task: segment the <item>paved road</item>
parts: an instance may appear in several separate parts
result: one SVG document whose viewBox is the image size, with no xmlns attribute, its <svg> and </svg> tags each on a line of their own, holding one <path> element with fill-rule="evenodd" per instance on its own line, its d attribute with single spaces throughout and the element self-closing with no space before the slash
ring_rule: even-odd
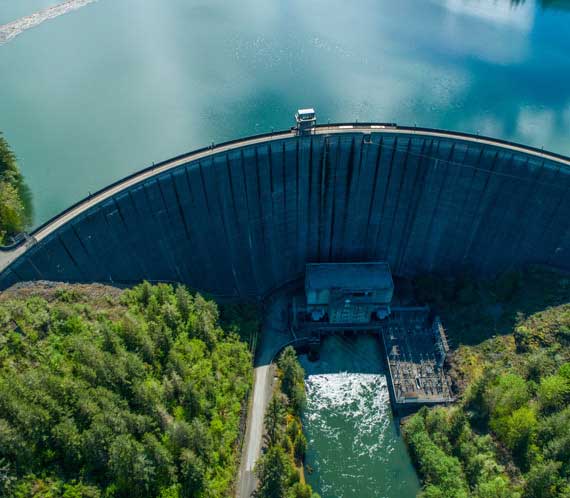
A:
<svg viewBox="0 0 570 498">
<path fill-rule="evenodd" d="M 273 357 L 283 345 L 289 342 L 292 338 L 287 329 L 286 311 L 287 299 L 285 295 L 280 295 L 272 300 L 266 311 L 263 326 L 260 344 L 256 356 L 254 374 L 254 385 L 251 404 L 249 410 L 236 491 L 237 498 L 250 498 L 256 487 L 257 481 L 254 471 L 255 465 L 261 453 L 264 428 L 263 423 L 266 409 L 272 394 L 274 385 L 275 367 L 270 362 Z"/>
<path fill-rule="evenodd" d="M 290 130 L 271 134 L 249 138 L 194 152 L 166 162 L 156 167 L 145 169 L 118 182 L 85 199 L 67 211 L 49 221 L 31 234 L 36 241 L 40 241 L 77 216 L 99 203 L 134 185 L 184 164 L 206 158 L 214 154 L 226 152 L 243 147 L 292 137 L 296 134 Z M 570 167 L 570 159 L 515 144 L 506 143 L 488 138 L 436 130 L 420 129 L 378 124 L 356 124 L 352 125 L 338 125 L 318 126 L 313 133 L 317 135 L 328 135 L 348 133 L 360 133 L 364 134 L 375 133 L 404 134 L 458 140 L 463 140 L 491 146 L 498 146 L 510 151 L 523 153 L 550 160 Z M 19 246 L 9 251 L 0 251 L 0 273 L 4 269 L 27 250 L 27 246 Z"/>
<path fill-rule="evenodd" d="M 237 498 L 249 498 L 255 489 L 257 484 L 257 480 L 254 471 L 255 465 L 261 453 L 261 449 L 263 434 L 263 421 L 267 405 L 271 397 L 273 387 L 274 365 L 264 365 L 254 369 L 254 381 L 253 400 L 249 412 L 243 451 L 238 480 L 237 493 Z"/>
</svg>

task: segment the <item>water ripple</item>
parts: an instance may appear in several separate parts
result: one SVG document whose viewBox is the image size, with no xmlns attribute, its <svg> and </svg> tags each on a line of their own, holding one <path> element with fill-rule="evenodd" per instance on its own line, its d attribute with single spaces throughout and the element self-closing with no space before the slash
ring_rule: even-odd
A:
<svg viewBox="0 0 570 498">
<path fill-rule="evenodd" d="M 411 464 L 404 444 L 396 429 L 392 415 L 386 375 L 382 371 L 381 354 L 372 338 L 353 340 L 337 337 L 328 339 L 322 345 L 320 362 L 302 361 L 306 372 L 307 405 L 304 415 L 304 424 L 309 444 L 306 462 L 313 472 L 308 475 L 308 481 L 323 498 L 413 498 L 419 489 L 417 478 Z"/>
</svg>

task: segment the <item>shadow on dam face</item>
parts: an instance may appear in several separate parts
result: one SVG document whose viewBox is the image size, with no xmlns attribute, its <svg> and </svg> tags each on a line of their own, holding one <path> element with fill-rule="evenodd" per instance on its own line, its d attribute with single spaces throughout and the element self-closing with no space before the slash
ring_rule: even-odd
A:
<svg viewBox="0 0 570 498">
<path fill-rule="evenodd" d="M 307 262 L 388 260 L 395 275 L 408 276 L 431 271 L 446 275 L 467 269 L 480 275 L 490 275 L 532 262 L 570 269 L 570 160 L 561 156 L 490 139 L 433 130 L 366 125 L 317 127 L 312 135 L 298 136 L 290 132 L 254 137 L 181 156 L 128 177 L 77 204 L 33 232 L 29 241 L 0 251 L 0 290 L 20 281 L 39 280 L 132 284 L 143 280 L 181 282 L 216 296 L 247 298 L 262 296 L 302 275 Z"/>
</svg>

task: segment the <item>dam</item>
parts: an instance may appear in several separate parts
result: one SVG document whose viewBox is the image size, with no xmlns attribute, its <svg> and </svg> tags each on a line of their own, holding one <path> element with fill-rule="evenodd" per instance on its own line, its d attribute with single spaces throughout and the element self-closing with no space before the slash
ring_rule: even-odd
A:
<svg viewBox="0 0 570 498">
<path fill-rule="evenodd" d="M 491 138 L 445 131 L 378 123 L 319 125 L 303 136 L 292 129 L 209 146 L 144 169 L 89 196 L 33 231 L 12 246 L 0 248 L 0 290 L 22 281 L 108 282 L 129 285 L 143 280 L 182 283 L 215 296 L 239 299 L 259 298 L 302 276 L 307 262 L 388 261 L 395 275 L 408 277 L 427 272 L 449 275 L 466 270 L 485 277 L 532 262 L 570 270 L 570 158 Z"/>
</svg>

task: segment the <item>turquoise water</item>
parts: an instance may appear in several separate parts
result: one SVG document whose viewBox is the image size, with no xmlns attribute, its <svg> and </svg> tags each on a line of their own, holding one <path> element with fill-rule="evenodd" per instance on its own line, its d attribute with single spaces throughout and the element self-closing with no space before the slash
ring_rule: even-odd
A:
<svg viewBox="0 0 570 498">
<path fill-rule="evenodd" d="M 46 8 L 62 2 L 61 1 L 47 0 L 0 0 L 0 25 L 11 22 L 21 17 L 30 15 L 35 12 Z"/>
<path fill-rule="evenodd" d="M 0 46 L 0 127 L 15 149 L 34 195 L 38 224 L 85 195 L 143 166 L 209 143 L 290 126 L 295 108 L 314 105 L 321 121 L 376 120 L 480 132 L 570 154 L 570 1 L 452 0 L 358 0 L 354 1 L 192 0 L 100 0 L 81 9 L 49 21 Z M 39 0 L 0 0 L 0 24 L 56 2 Z"/>
<path fill-rule="evenodd" d="M 386 375 L 383 367 L 381 350 L 377 339 L 371 336 L 354 338 L 332 337 L 323 340 L 319 362 L 308 362 L 305 356 L 300 359 L 306 371 L 307 404 L 303 422 L 308 441 L 306 468 L 313 471 L 306 474 L 307 480 L 323 498 L 414 498 L 419 490 L 419 484 L 396 423 L 392 416 Z"/>
</svg>

